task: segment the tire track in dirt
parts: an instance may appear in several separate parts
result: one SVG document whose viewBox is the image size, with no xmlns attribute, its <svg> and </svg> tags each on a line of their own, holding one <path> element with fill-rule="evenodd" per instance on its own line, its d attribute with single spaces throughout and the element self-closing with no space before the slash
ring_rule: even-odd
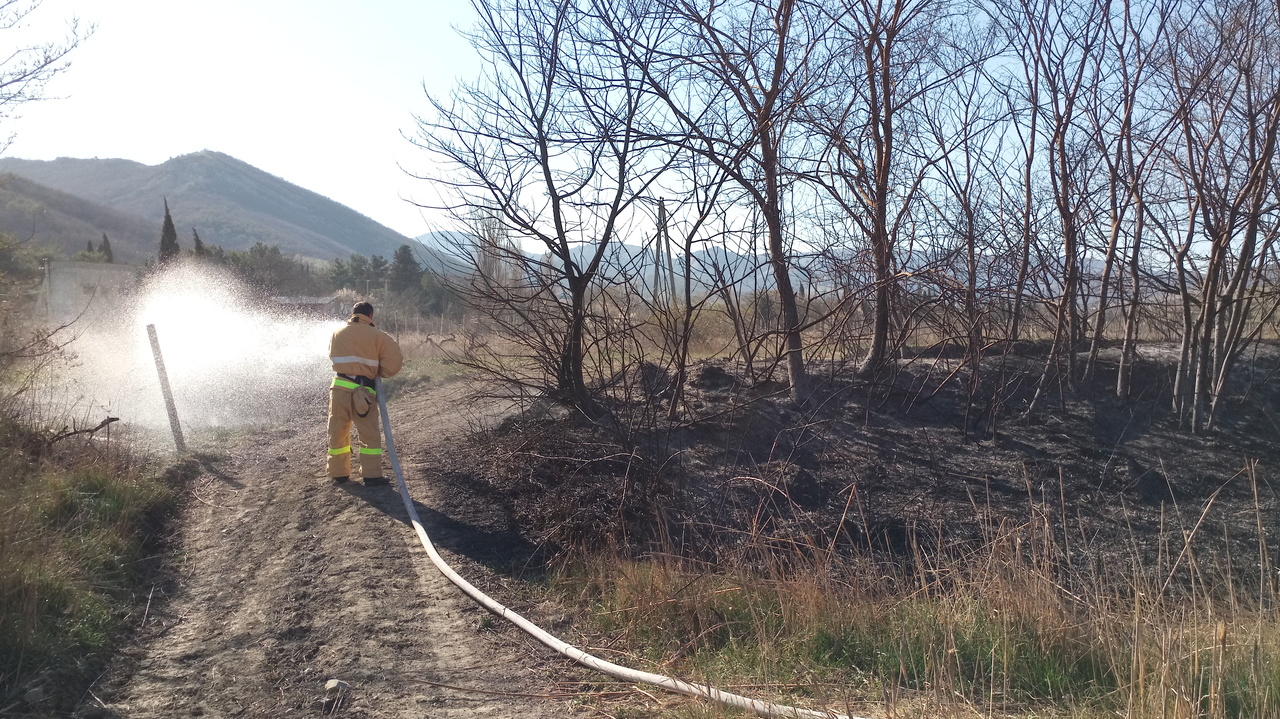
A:
<svg viewBox="0 0 1280 719">
<path fill-rule="evenodd" d="M 368 718 L 561 717 L 576 713 L 565 700 L 463 692 L 411 681 L 416 680 L 518 694 L 555 694 L 555 679 L 573 667 L 500 622 L 491 628 L 486 615 L 440 575 L 418 544 L 397 493 L 391 488 L 366 488 L 356 483 L 333 487 L 323 475 L 324 409 L 317 400 L 298 412 L 298 425 L 239 437 L 212 455 L 204 455 L 178 540 L 178 574 L 161 588 L 135 643 L 125 651 L 95 691 L 116 715 L 133 718 L 192 716 L 274 717 L 286 712 Z M 406 468 L 416 500 L 431 507 L 430 457 L 469 426 L 459 387 L 426 388 L 391 404 L 398 446 L 409 459 Z M 340 705 L 322 703 L 324 683 L 331 678 L 350 683 Z M 480 577 L 479 584 L 502 584 L 501 576 Z"/>
</svg>

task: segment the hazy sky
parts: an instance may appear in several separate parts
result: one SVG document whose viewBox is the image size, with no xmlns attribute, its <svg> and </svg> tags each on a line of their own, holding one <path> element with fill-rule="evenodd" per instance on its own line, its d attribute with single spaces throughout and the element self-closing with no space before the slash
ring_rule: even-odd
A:
<svg viewBox="0 0 1280 719">
<path fill-rule="evenodd" d="M 422 86 L 443 96 L 458 79 L 476 75 L 475 54 L 454 27 L 470 28 L 472 12 L 466 0 L 370 0 L 360 3 L 331 0 L 219 0 L 215 2 L 176 2 L 168 0 L 45 0 L 23 29 L 0 31 L 0 42 L 11 49 L 17 40 L 33 35 L 49 39 L 64 35 L 71 17 L 97 29 L 71 57 L 72 66 L 47 86 L 49 99 L 22 107 L 19 118 L 0 125 L 17 136 L 5 155 L 24 159 L 85 158 L 125 158 L 152 165 L 179 155 L 206 149 L 226 153 L 286 180 L 336 200 L 410 237 L 438 228 L 438 221 L 400 198 L 431 197 L 427 183 L 408 177 L 399 167 L 422 170 L 426 157 L 403 137 L 416 133 L 413 116 L 429 109 Z"/>
</svg>

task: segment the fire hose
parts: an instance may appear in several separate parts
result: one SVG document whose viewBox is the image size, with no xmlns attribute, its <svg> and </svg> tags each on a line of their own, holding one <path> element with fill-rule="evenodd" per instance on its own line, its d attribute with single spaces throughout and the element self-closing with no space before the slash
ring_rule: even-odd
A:
<svg viewBox="0 0 1280 719">
<path fill-rule="evenodd" d="M 672 692 L 714 701 L 766 717 L 782 719 L 864 719 L 825 711 L 818 711 L 767 702 L 723 691 L 707 685 L 692 683 L 664 675 L 632 669 L 604 660 L 575 647 L 552 635 L 484 593 L 454 571 L 437 552 L 417 514 L 401 469 L 393 439 L 390 420 L 380 377 L 376 381 L 376 392 L 385 436 L 388 455 L 395 474 L 398 490 L 414 529 L 431 560 L 443 575 L 472 599 L 490 612 L 511 622 L 542 644 L 581 665 L 624 681 L 652 685 Z"/>
</svg>

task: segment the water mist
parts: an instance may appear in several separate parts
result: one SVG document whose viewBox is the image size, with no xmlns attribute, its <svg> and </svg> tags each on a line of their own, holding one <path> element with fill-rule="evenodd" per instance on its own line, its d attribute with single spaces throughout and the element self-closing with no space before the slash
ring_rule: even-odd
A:
<svg viewBox="0 0 1280 719">
<path fill-rule="evenodd" d="M 51 390 L 59 402 L 92 420 L 103 412 L 120 418 L 123 426 L 168 435 L 168 420 L 146 327 L 155 324 L 181 424 L 198 448 L 200 433 L 217 428 L 233 429 L 293 422 L 323 422 L 331 367 L 327 356 L 329 335 L 343 323 L 340 319 L 310 317 L 265 306 L 240 282 L 217 268 L 184 265 L 147 277 L 134 295 L 105 313 L 98 307 L 74 327 L 77 335 L 69 347 L 76 361 Z"/>
</svg>

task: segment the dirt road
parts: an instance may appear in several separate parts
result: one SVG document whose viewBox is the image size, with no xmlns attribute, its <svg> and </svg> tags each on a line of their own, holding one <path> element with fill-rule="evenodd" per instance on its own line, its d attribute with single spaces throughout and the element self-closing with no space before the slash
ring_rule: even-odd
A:
<svg viewBox="0 0 1280 719">
<path fill-rule="evenodd" d="M 573 666 L 477 608 L 439 574 L 420 547 L 395 487 L 367 488 L 355 482 L 336 488 L 323 475 L 325 397 L 319 394 L 299 410 L 296 425 L 236 437 L 204 454 L 179 537 L 177 575 L 155 589 L 137 640 L 93 690 L 114 715 L 131 718 L 190 716 L 278 717 L 287 713 L 369 718 L 564 717 L 578 712 L 556 683 L 576 676 Z M 433 458 L 448 450 L 449 439 L 473 428 L 474 418 L 459 386 L 427 386 L 393 402 L 391 409 L 401 459 L 422 519 L 444 557 L 472 581 L 522 612 L 531 610 L 503 589 L 507 579 L 483 565 L 505 552 L 501 517 L 478 523 L 431 509 L 450 506 L 447 491 L 431 484 Z M 325 684 L 336 678 L 350 689 L 325 695 Z"/>
</svg>

